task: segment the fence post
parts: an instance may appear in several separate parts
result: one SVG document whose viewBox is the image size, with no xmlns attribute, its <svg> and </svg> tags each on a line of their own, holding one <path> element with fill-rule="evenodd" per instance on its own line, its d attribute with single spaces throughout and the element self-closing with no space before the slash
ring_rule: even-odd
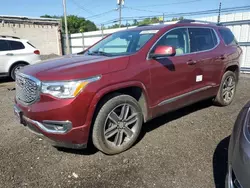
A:
<svg viewBox="0 0 250 188">
<path fill-rule="evenodd" d="M 102 39 L 104 34 L 103 27 L 104 27 L 102 23 L 101 25 L 101 29 Z"/>
<path fill-rule="evenodd" d="M 85 48 L 84 37 L 84 33 L 82 33 L 82 39 L 83 51 Z"/>
</svg>

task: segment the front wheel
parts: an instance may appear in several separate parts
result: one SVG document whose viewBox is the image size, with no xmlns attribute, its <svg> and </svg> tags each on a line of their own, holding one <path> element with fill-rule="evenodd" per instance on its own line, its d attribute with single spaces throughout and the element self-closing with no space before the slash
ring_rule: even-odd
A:
<svg viewBox="0 0 250 188">
<path fill-rule="evenodd" d="M 233 100 L 235 95 L 236 90 L 237 80 L 235 73 L 231 71 L 228 71 L 224 73 L 221 84 L 219 90 L 215 99 L 215 103 L 218 105 L 222 106 L 226 106 L 232 103 Z"/>
<path fill-rule="evenodd" d="M 96 118 L 93 128 L 92 136 L 93 144 L 101 151 L 107 154 L 117 154 L 122 152 L 126 150 L 132 146 L 136 141 L 140 133 L 143 121 L 142 111 L 137 101 L 133 97 L 126 95 L 117 95 L 107 101 L 101 108 Z"/>
</svg>

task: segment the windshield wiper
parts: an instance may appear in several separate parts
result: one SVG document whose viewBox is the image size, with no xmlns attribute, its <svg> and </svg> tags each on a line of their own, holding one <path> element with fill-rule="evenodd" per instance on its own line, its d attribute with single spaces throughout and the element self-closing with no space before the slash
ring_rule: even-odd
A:
<svg viewBox="0 0 250 188">
<path fill-rule="evenodd" d="M 91 51 L 93 52 L 88 52 L 88 55 L 97 55 L 108 56 L 112 56 L 110 55 L 112 54 L 101 51 Z"/>
</svg>

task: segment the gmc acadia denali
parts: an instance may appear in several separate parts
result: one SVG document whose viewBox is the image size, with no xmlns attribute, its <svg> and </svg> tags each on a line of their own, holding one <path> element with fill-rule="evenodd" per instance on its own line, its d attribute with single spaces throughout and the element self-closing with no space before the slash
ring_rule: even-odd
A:
<svg viewBox="0 0 250 188">
<path fill-rule="evenodd" d="M 74 148 L 85 148 L 89 142 L 93 142 L 96 148 L 107 154 L 116 154 L 124 151 L 131 147 L 137 139 L 143 123 L 163 114 L 208 98 L 213 99 L 216 104 L 223 106 L 229 105 L 234 97 L 239 76 L 240 62 L 242 51 L 230 30 L 217 24 L 199 22 L 192 20 L 184 20 L 168 25 L 143 26 L 117 32 L 108 36 L 83 52 L 78 54 L 65 56 L 23 68 L 16 75 L 16 94 L 14 111 L 21 123 L 37 134 L 43 135 L 54 141 L 58 146 Z"/>
</svg>

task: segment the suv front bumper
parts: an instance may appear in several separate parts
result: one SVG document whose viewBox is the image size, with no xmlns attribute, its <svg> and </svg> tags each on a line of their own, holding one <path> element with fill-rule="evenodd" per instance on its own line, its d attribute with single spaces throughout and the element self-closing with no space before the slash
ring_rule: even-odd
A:
<svg viewBox="0 0 250 188">
<path fill-rule="evenodd" d="M 69 148 L 78 149 L 82 149 L 87 147 L 87 144 L 88 136 L 86 133 L 89 133 L 88 126 L 82 125 L 84 126 L 73 127 L 71 121 L 67 120 L 63 121 L 47 120 L 41 121 L 32 119 L 26 116 L 18 104 L 14 104 L 14 114 L 16 115 L 19 122 L 26 127 L 32 132 L 40 136 L 44 136 L 48 138 L 54 146 Z"/>
</svg>

